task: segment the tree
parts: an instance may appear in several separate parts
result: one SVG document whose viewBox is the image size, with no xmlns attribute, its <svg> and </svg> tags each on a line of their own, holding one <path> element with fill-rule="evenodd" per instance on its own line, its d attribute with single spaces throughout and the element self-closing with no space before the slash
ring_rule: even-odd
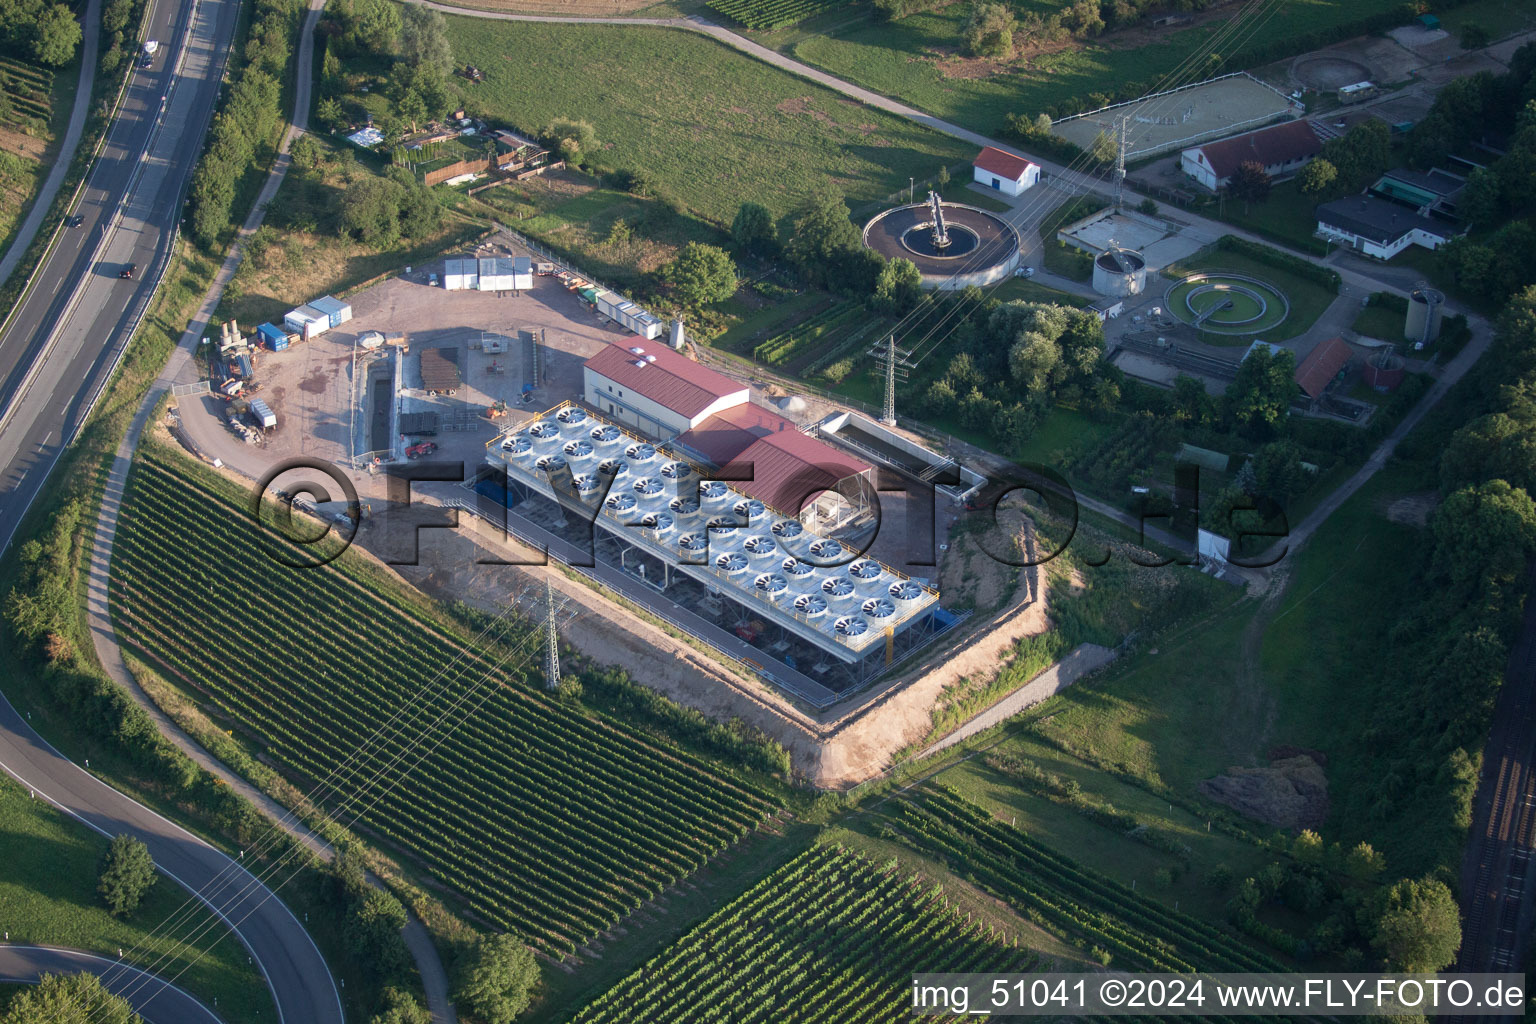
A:
<svg viewBox="0 0 1536 1024">
<path fill-rule="evenodd" d="M 1337 168 L 1329 161 L 1321 157 L 1317 157 L 1304 166 L 1297 176 L 1298 187 L 1303 194 L 1318 195 L 1330 190 L 1338 178 Z"/>
<path fill-rule="evenodd" d="M 739 249 L 749 254 L 761 257 L 770 255 L 777 245 L 776 231 L 773 219 L 766 207 L 754 202 L 745 202 L 740 205 L 731 227 L 732 239 Z"/>
<path fill-rule="evenodd" d="M 350 42 L 355 46 L 376 54 L 391 54 L 396 50 L 401 29 L 400 8 L 390 0 L 357 0 L 349 28 Z"/>
<path fill-rule="evenodd" d="M 1470 173 L 1456 203 L 1458 212 L 1474 227 L 1488 227 L 1494 225 L 1503 208 L 1503 184 L 1499 175 L 1488 168 L 1477 168 Z"/>
<path fill-rule="evenodd" d="M 1215 419 L 1215 404 L 1201 379 L 1190 375 L 1180 374 L 1174 379 L 1172 403 L 1175 419 L 1197 425 L 1206 425 Z"/>
<path fill-rule="evenodd" d="M 1481 49 L 1489 45 L 1491 40 L 1488 30 L 1478 23 L 1470 22 L 1463 25 L 1459 35 L 1459 43 L 1462 48 L 1468 50 Z"/>
<path fill-rule="evenodd" d="M 1371 944 L 1383 957 L 1391 970 L 1410 973 L 1435 972 L 1452 962 L 1460 945 L 1461 933 L 1458 908 L 1450 891 L 1442 882 L 1432 879 L 1412 880 L 1404 879 L 1388 889 L 1382 890 L 1372 902 L 1371 910 L 1375 917 L 1374 925 L 1370 928 Z"/>
<path fill-rule="evenodd" d="M 1252 461 L 1254 484 L 1253 495 L 1267 497 L 1282 505 L 1305 490 L 1311 484 L 1311 474 L 1302 464 L 1300 447 L 1294 441 L 1282 440 L 1265 445 L 1255 455 Z"/>
<path fill-rule="evenodd" d="M 1012 11 L 1006 4 L 993 2 L 978 2 L 974 6 L 963 30 L 964 50 L 970 56 L 1009 57 L 1013 51 L 1013 32 L 1017 22 Z"/>
<path fill-rule="evenodd" d="M 35 24 L 32 46 L 32 56 L 41 63 L 56 66 L 67 64 L 72 58 L 82 38 L 81 27 L 70 8 L 59 2 L 40 10 Z"/>
<path fill-rule="evenodd" d="M 1292 844 L 1292 854 L 1299 862 L 1316 865 L 1322 863 L 1325 851 L 1324 842 L 1317 832 L 1307 829 L 1297 835 Z"/>
<path fill-rule="evenodd" d="M 319 123 L 332 131 L 338 130 L 347 124 L 344 112 L 339 101 L 333 97 L 326 97 L 320 100 L 316 108 L 316 118 Z"/>
<path fill-rule="evenodd" d="M 1511 580 L 1522 571 L 1526 560 L 1536 548 L 1536 505 L 1527 493 L 1503 480 L 1495 479 L 1474 487 L 1464 487 L 1448 496 L 1436 510 L 1430 523 L 1436 542 L 1434 565 L 1454 583 L 1464 586 L 1473 585 L 1491 576 Z"/>
<path fill-rule="evenodd" d="M 1385 868 L 1385 859 L 1379 852 L 1375 851 L 1369 843 L 1362 841 L 1349 851 L 1344 860 L 1343 870 L 1351 877 L 1361 881 L 1371 881 Z"/>
<path fill-rule="evenodd" d="M 1119 151 L 1117 138 L 1106 131 L 1101 130 L 1096 135 L 1089 149 L 1089 156 L 1100 164 L 1116 163 Z"/>
<path fill-rule="evenodd" d="M 454 997 L 472 1014 L 490 1024 L 508 1024 L 529 1005 L 533 988 L 539 977 L 538 965 L 531 951 L 509 934 L 482 937 L 463 957 L 458 967 Z"/>
<path fill-rule="evenodd" d="M 371 1018 L 370 1024 L 432 1024 L 431 1014 L 414 996 L 397 988 L 391 987 L 385 991 L 383 1011 Z"/>
<path fill-rule="evenodd" d="M 294 142 L 290 151 L 291 164 L 301 170 L 312 170 L 318 167 L 323 158 L 323 152 L 311 134 L 301 134 Z"/>
<path fill-rule="evenodd" d="M 142 841 L 123 833 L 112 840 L 104 859 L 97 890 L 114 916 L 125 916 L 137 908 L 143 897 L 156 882 L 156 869 L 146 845 Z"/>
<path fill-rule="evenodd" d="M 1265 200 L 1270 192 L 1272 181 L 1262 164 L 1256 161 L 1243 161 L 1238 166 L 1227 186 L 1228 192 L 1235 198 L 1241 199 L 1246 207 L 1248 203 Z"/>
<path fill-rule="evenodd" d="M 396 105 L 396 112 L 399 117 L 410 125 L 412 133 L 416 131 L 419 123 L 425 121 L 427 117 L 427 109 L 425 103 L 419 93 L 414 90 L 410 90 L 403 95 Z M 423 9 L 415 5 L 411 5 L 403 8 L 407 12 Z"/>
<path fill-rule="evenodd" d="M 737 285 L 737 268 L 727 253 L 717 247 L 691 241 L 679 255 L 662 269 L 661 275 L 673 294 L 685 308 L 695 309 L 728 299 L 735 292 Z"/>
<path fill-rule="evenodd" d="M 849 218 L 848 210 L 840 194 L 827 187 L 813 197 L 794 221 L 785 249 L 786 254 L 812 284 L 832 287 L 844 279 L 840 269 L 848 260 L 849 254 L 862 248 L 860 234 Z"/>
<path fill-rule="evenodd" d="M 1340 185 L 1351 190 L 1357 188 L 1380 175 L 1390 164 L 1390 130 L 1385 123 L 1374 118 L 1368 118 L 1353 127 L 1344 135 L 1330 140 L 1324 144 L 1320 155 L 1335 167 Z"/>
<path fill-rule="evenodd" d="M 451 72 L 454 65 L 452 49 L 446 35 L 446 21 L 438 11 L 415 4 L 407 4 L 400 8 L 399 44 L 401 57 L 413 67 L 432 67 L 444 73 Z"/>
<path fill-rule="evenodd" d="M 914 308 L 922 298 L 921 273 L 911 261 L 900 257 L 887 261 L 882 267 L 876 280 L 875 290 L 871 299 L 872 308 L 889 314 L 902 315 Z"/>
<path fill-rule="evenodd" d="M 1273 354 L 1266 348 L 1256 348 L 1244 357 L 1226 393 L 1231 418 L 1240 431 L 1249 437 L 1264 438 L 1275 436 L 1288 414 L 1290 405 L 1300 390 L 1294 379 L 1295 363 L 1294 355 L 1285 349 Z"/>
<path fill-rule="evenodd" d="M 595 151 L 598 145 L 598 141 L 595 128 L 587 121 L 561 118 L 552 121 L 546 128 L 543 134 L 554 146 L 565 161 L 579 166 L 584 164 L 589 154 Z"/>
<path fill-rule="evenodd" d="M 1441 487 L 1445 494 L 1489 479 L 1501 479 L 1530 493 L 1536 492 L 1536 423 L 1530 416 L 1534 409 L 1522 417 L 1503 412 L 1491 413 L 1473 420 L 1458 430 L 1446 446 L 1440 459 Z"/>
<path fill-rule="evenodd" d="M 364 242 L 382 249 L 394 244 L 400 233 L 400 207 L 403 189 L 399 182 L 365 174 L 353 181 L 343 193 L 340 205 L 340 222 L 343 230 Z"/>
<path fill-rule="evenodd" d="M 404 967 L 409 959 L 400 934 L 407 922 L 406 910 L 395 896 L 379 888 L 367 886 L 360 899 L 355 900 L 343 928 L 348 947 L 357 958 L 387 976 Z"/>
<path fill-rule="evenodd" d="M 95 974 L 81 973 L 68 976 L 44 975 L 35 988 L 22 988 L 11 1000 L 7 1010 L 0 1018 L 0 1024 L 37 1024 L 40 1020 L 52 1024 L 142 1024 L 142 1019 L 134 1012 L 125 998 L 108 993 Z"/>
</svg>

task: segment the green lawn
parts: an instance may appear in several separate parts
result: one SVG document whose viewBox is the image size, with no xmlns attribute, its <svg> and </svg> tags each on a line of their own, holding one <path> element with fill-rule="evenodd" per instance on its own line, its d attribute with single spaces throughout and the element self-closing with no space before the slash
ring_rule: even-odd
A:
<svg viewBox="0 0 1536 1024">
<path fill-rule="evenodd" d="M 1388 303 L 1375 302 L 1361 310 L 1352 325 L 1352 329 L 1357 333 L 1368 337 L 1386 341 L 1397 342 L 1403 339 L 1406 311 L 1406 301 L 1399 296 L 1385 294 Z M 1386 293 L 1376 293 L 1380 297 Z"/>
<path fill-rule="evenodd" d="M 1042 463 L 1062 472 L 1067 455 L 1089 450 L 1098 444 L 1115 429 L 1119 418 L 1099 420 L 1065 406 L 1057 405 L 1052 407 L 1038 428 L 1017 453 L 1018 460 Z"/>
<path fill-rule="evenodd" d="M 1206 216 L 1227 222 L 1303 252 L 1323 256 L 1327 255 L 1325 243 L 1312 236 L 1317 224 L 1314 212 L 1320 198 L 1301 194 L 1294 179 L 1274 185 L 1265 200 L 1247 204 L 1231 198 L 1202 207 L 1199 212 Z"/>
<path fill-rule="evenodd" d="M 911 175 L 926 181 L 940 166 L 961 164 L 973 155 L 973 148 L 907 121 L 860 105 L 694 33 L 661 29 L 492 22 L 449 16 L 448 30 L 457 60 L 483 67 L 487 79 L 469 90 L 466 107 L 490 119 L 508 121 L 524 131 L 538 131 L 556 117 L 578 118 L 592 123 L 603 146 L 599 162 L 616 168 L 649 170 L 662 191 L 711 221 L 728 224 L 742 200 L 759 201 L 782 218 L 823 185 L 835 184 L 854 206 L 880 199 L 907 185 Z"/>
<path fill-rule="evenodd" d="M 1015 59 L 1004 72 L 986 77 L 949 76 L 969 5 L 953 4 L 940 10 L 913 15 L 893 24 L 869 19 L 785 45 L 794 56 L 839 76 L 980 131 L 996 132 L 1008 113 L 1031 113 L 1098 92 L 1112 93 L 1129 81 L 1144 84 L 1151 92 L 1165 75 L 1176 73 L 1184 60 L 1212 43 L 1234 68 L 1243 66 L 1243 48 L 1233 51 L 1222 45 L 1230 18 L 1218 18 L 1204 25 L 1167 31 L 1155 45 L 1145 45 L 1143 33 L 1133 35 L 1134 47 L 1110 35 L 1085 46 Z M 1274 41 L 1357 20 L 1399 6 L 1397 0 L 1283 0 L 1257 33 L 1244 33 L 1246 44 L 1270 46 Z M 1054 0 L 1034 0 L 1018 6 L 1047 14 L 1068 5 Z"/>
<path fill-rule="evenodd" d="M 29 798 L 28 791 L 7 778 L 0 780 L 0 827 L 4 837 L 5 867 L 0 873 L 0 919 L 11 943 L 60 946 L 115 956 L 119 949 L 130 952 L 128 959 L 164 977 L 180 976 L 177 983 L 210 1005 L 217 998 L 220 1016 L 234 1024 L 277 1019 L 268 988 L 233 935 L 175 883 L 162 876 L 138 909 L 124 920 L 111 916 L 96 893 L 99 864 L 109 842 L 43 801 Z M 164 924 L 180 911 L 175 927 Z"/>
<path fill-rule="evenodd" d="M 1053 303 L 1078 308 L 1092 300 L 1087 297 L 1068 292 L 1028 279 L 1015 277 L 1007 280 L 993 289 L 989 295 L 1001 302 L 1022 301 L 1041 303 Z"/>
</svg>

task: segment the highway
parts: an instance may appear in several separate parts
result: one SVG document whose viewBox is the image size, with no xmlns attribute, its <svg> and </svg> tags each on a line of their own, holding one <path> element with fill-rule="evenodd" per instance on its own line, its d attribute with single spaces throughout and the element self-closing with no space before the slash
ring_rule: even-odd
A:
<svg viewBox="0 0 1536 1024">
<path fill-rule="evenodd" d="M 136 70 L 75 212 L 84 218 L 80 227 L 61 229 L 62 237 L 42 265 L 0 341 L 0 548 L 7 548 L 21 520 L 112 369 L 158 280 L 157 265 L 167 257 L 182 208 L 181 198 L 215 102 L 238 12 L 236 0 L 151 0 L 148 35 L 162 44 L 152 69 Z M 132 263 L 139 269 L 132 280 L 120 280 L 118 271 Z"/>
</svg>

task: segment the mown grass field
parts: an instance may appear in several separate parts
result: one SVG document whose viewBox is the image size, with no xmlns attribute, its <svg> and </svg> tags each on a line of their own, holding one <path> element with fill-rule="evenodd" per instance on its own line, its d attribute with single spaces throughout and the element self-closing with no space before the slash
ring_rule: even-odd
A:
<svg viewBox="0 0 1536 1024">
<path fill-rule="evenodd" d="M 457 894 L 475 920 L 514 931 L 555 958 L 565 956 L 756 828 L 779 804 L 751 771 L 707 759 L 667 737 L 548 694 L 539 678 L 537 635 L 512 618 L 479 637 L 464 635 L 364 569 L 285 570 L 264 547 L 228 485 L 171 453 L 142 453 L 131 478 L 113 561 L 112 606 L 123 642 L 303 789 L 325 780 L 319 801 L 327 811 L 404 856 L 437 885 Z M 238 645 L 243 656 L 229 659 L 224 644 Z"/>
<path fill-rule="evenodd" d="M 234 1024 L 275 1020 L 275 1009 L 266 985 L 235 938 L 201 906 L 179 916 L 175 927 L 163 927 L 192 897 L 162 875 L 136 911 L 125 918 L 111 916 L 95 891 L 101 863 L 109 841 L 37 798 L 8 778 L 0 778 L 0 848 L 5 850 L 5 868 L 0 873 L 0 914 L 10 943 L 74 948 L 113 957 L 119 949 L 130 951 L 129 960 L 166 978 L 180 974 L 177 983 L 211 1006 L 217 997 L 221 1016 Z M 177 943 L 200 936 L 179 949 Z"/>
<path fill-rule="evenodd" d="M 1232 13 L 1249 8 L 1233 6 L 1204 24 L 1168 30 L 1133 29 L 1050 53 L 1028 54 L 1009 63 L 1001 73 L 976 75 L 976 69 L 955 59 L 968 6 L 960 3 L 888 24 L 872 18 L 823 35 L 788 40 L 788 49 L 798 58 L 848 80 L 979 131 L 997 132 L 1009 113 L 1034 114 L 1064 101 L 1098 92 L 1112 93 L 1127 81 L 1143 82 L 1151 92 L 1189 57 L 1210 47 L 1228 59 L 1228 68 L 1243 68 L 1244 47 L 1328 28 L 1400 6 L 1395 0 L 1284 0 L 1262 24 L 1232 33 L 1222 31 Z M 1066 3 L 1039 0 L 1023 6 L 1046 14 L 1066 7 Z"/>
<path fill-rule="evenodd" d="M 881 198 L 908 184 L 909 175 L 924 179 L 973 156 L 972 148 L 895 116 L 872 110 L 694 33 L 661 29 L 492 22 L 449 16 L 448 32 L 457 60 L 482 67 L 486 80 L 468 90 L 467 108 L 484 116 L 534 133 L 561 116 L 590 121 L 603 147 L 596 160 L 618 169 L 645 169 L 653 175 L 661 191 L 714 223 L 728 224 L 742 200 L 759 201 L 781 219 L 829 182 L 845 193 L 852 205 Z"/>
</svg>

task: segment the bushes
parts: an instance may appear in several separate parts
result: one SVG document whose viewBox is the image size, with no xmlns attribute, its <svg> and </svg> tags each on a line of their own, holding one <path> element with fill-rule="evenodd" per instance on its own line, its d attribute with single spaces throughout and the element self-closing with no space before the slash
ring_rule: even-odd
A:
<svg viewBox="0 0 1536 1024">
<path fill-rule="evenodd" d="M 286 73 L 301 7 L 295 0 L 257 0 L 252 15 L 247 52 L 249 62 L 228 94 L 208 136 L 208 146 L 193 177 L 188 205 L 191 232 L 198 243 L 209 248 L 215 247 L 230 229 L 238 183 L 249 173 L 257 170 L 270 159 L 284 122 L 278 78 Z"/>
</svg>

